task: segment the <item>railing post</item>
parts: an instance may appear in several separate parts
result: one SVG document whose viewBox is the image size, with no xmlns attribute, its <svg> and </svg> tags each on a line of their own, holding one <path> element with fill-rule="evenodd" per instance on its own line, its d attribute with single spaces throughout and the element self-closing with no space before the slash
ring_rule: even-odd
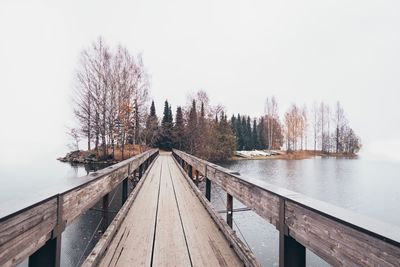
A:
<svg viewBox="0 0 400 267">
<path fill-rule="evenodd" d="M 206 179 L 206 184 L 205 195 L 208 201 L 211 201 L 211 179 L 210 181 L 207 177 Z"/>
<path fill-rule="evenodd" d="M 33 266 L 48 267 L 46 266 L 56 267 L 60 267 L 61 247 L 61 243 L 62 233 L 65 228 L 65 223 L 62 218 L 63 218 L 62 196 L 58 195 L 57 198 L 57 223 L 55 227 L 52 232 L 51 237 L 45 244 L 29 257 L 28 262 L 29 267 Z"/>
<path fill-rule="evenodd" d="M 128 178 L 125 178 L 122 182 L 122 205 L 124 204 L 128 197 Z"/>
<path fill-rule="evenodd" d="M 139 179 L 142 177 L 143 173 L 143 165 L 142 163 L 139 167 Z"/>
<path fill-rule="evenodd" d="M 102 229 L 103 233 L 104 233 L 108 226 L 109 220 L 109 193 L 104 196 L 103 195 L 102 202 L 102 220 L 103 218 L 102 225 Z"/>
<path fill-rule="evenodd" d="M 232 229 L 233 227 L 233 197 L 228 192 L 227 195 L 227 208 L 226 206 L 227 212 L 227 223 Z"/>
<path fill-rule="evenodd" d="M 56 267 L 60 266 L 60 262 L 61 242 L 61 235 L 54 238 L 49 239 L 42 247 L 29 257 L 29 261 L 28 263 L 29 267 L 52 267 L 56 266 Z"/>
<path fill-rule="evenodd" d="M 196 176 L 195 181 L 195 185 L 198 186 L 199 182 L 199 172 L 200 171 L 196 170 Z"/>
<path fill-rule="evenodd" d="M 306 250 L 304 246 L 288 235 L 288 228 L 285 222 L 285 199 L 280 197 L 279 227 L 279 267 L 295 267 L 297 266 L 302 267 L 306 267 Z"/>
<path fill-rule="evenodd" d="M 192 168 L 193 168 L 190 164 L 188 167 L 188 173 L 189 177 L 193 180 L 193 173 Z"/>
</svg>

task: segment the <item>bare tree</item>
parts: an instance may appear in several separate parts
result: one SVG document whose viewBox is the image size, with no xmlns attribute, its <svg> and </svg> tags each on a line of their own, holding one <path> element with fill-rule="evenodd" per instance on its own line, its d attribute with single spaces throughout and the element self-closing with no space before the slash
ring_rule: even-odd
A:
<svg viewBox="0 0 400 267">
<path fill-rule="evenodd" d="M 80 134 L 78 129 L 74 128 L 68 128 L 67 130 L 67 134 L 70 136 L 73 141 L 73 143 L 71 147 L 75 150 L 79 150 Z"/>
<path fill-rule="evenodd" d="M 337 101 L 336 106 L 335 116 L 336 132 L 335 142 L 336 144 L 336 153 L 340 152 L 341 148 L 340 147 L 340 130 L 342 126 L 344 123 L 345 118 L 344 111 L 339 101 Z"/>
<path fill-rule="evenodd" d="M 317 149 L 317 140 L 320 128 L 319 110 L 318 106 L 316 102 L 314 102 L 312 108 L 312 124 L 313 128 L 314 146 L 314 153 Z"/>
<path fill-rule="evenodd" d="M 266 116 L 267 130 L 268 148 L 271 149 L 272 147 L 272 143 L 274 139 L 274 120 L 278 120 L 278 104 L 275 97 L 273 95 L 271 99 L 267 98 L 266 101 L 265 110 Z"/>
</svg>

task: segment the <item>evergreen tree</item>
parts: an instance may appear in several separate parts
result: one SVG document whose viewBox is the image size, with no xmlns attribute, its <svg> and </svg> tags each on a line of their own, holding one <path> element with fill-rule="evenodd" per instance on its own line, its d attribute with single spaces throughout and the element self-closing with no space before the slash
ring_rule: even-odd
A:
<svg viewBox="0 0 400 267">
<path fill-rule="evenodd" d="M 196 104 L 195 100 L 193 100 L 191 109 L 190 109 L 188 121 L 187 134 L 187 151 L 192 154 L 196 152 L 198 137 L 197 139 L 198 133 L 197 125 L 198 127 Z"/>
<path fill-rule="evenodd" d="M 251 121 L 250 117 L 248 115 L 246 122 L 246 149 L 248 150 L 252 150 L 254 146 L 253 145 L 252 138 Z"/>
<path fill-rule="evenodd" d="M 174 129 L 174 147 L 180 150 L 182 150 L 184 145 L 185 133 L 185 128 L 183 116 L 182 109 L 181 107 L 178 107 L 176 113 Z"/>
<path fill-rule="evenodd" d="M 226 115 L 222 112 L 220 117 L 219 122 L 215 122 L 213 129 L 211 139 L 212 153 L 209 158 L 214 161 L 218 161 L 223 160 L 232 156 L 235 150 L 235 136 L 230 124 L 228 123 Z"/>
<path fill-rule="evenodd" d="M 257 129 L 257 123 L 255 118 L 253 121 L 252 137 L 253 149 L 259 149 L 260 147 L 258 138 Z"/>
<path fill-rule="evenodd" d="M 265 149 L 266 147 L 266 142 L 267 144 L 265 137 L 266 133 L 265 130 L 265 126 L 264 117 L 261 117 L 257 128 L 258 134 L 259 149 Z"/>
<path fill-rule="evenodd" d="M 159 132 L 158 125 L 158 120 L 154 103 L 154 101 L 152 101 L 150 109 L 150 113 L 147 118 L 146 123 L 146 128 L 144 131 L 144 138 L 147 145 L 152 147 L 156 146 L 158 139 Z"/>
<path fill-rule="evenodd" d="M 158 144 L 160 148 L 169 150 L 172 149 L 173 145 L 173 120 L 172 116 L 171 107 L 168 102 L 166 99 L 164 107 L 163 120 L 162 118 L 160 137 L 159 136 Z"/>
</svg>

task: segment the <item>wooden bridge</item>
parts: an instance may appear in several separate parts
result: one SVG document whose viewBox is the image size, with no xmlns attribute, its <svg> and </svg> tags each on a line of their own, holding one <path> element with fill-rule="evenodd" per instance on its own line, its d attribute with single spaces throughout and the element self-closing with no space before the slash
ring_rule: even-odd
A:
<svg viewBox="0 0 400 267">
<path fill-rule="evenodd" d="M 279 266 L 306 266 L 306 247 L 330 264 L 336 266 L 400 266 L 400 228 L 380 223 L 348 211 L 260 181 L 245 178 L 236 173 L 177 150 L 160 153 L 156 150 L 151 150 L 82 178 L 83 184 L 60 193 L 24 209 L 0 218 L 0 266 L 15 266 L 29 256 L 29 266 L 60 266 L 61 233 L 76 218 L 100 201 L 107 207 L 108 194 L 122 183 L 122 207 L 116 216 L 83 264 L 89 266 L 260 266 L 250 250 L 236 235 L 232 229 L 234 197 L 279 230 Z M 227 192 L 226 221 L 210 204 L 212 184 L 216 184 Z M 205 197 L 196 186 L 199 176 L 205 177 Z M 128 180 L 134 177 L 140 178 L 135 188 L 129 193 Z"/>
</svg>

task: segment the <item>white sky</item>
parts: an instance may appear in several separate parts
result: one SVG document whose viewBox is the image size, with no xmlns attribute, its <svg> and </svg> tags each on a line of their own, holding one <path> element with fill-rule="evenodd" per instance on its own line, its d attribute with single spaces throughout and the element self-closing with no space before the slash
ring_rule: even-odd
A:
<svg viewBox="0 0 400 267">
<path fill-rule="evenodd" d="M 400 98 L 400 1 L 331 0 L 297 1 L 147 1 L 7 1 L 0 2 L 0 120 L 1 124 L 0 143 L 2 164 L 16 164 L 15 158 L 23 151 L 40 155 L 43 143 L 48 143 L 54 155 L 66 152 L 65 125 L 71 125 L 72 117 L 71 95 L 75 68 L 80 50 L 102 35 L 110 45 L 123 44 L 133 53 L 142 52 L 145 64 L 151 76 L 151 94 L 156 102 L 158 115 L 161 113 L 163 102 L 167 97 L 175 109 L 177 104 L 185 104 L 187 93 L 201 89 L 207 91 L 213 103 L 224 104 L 230 114 L 233 112 L 258 116 L 262 114 L 266 97 L 276 95 L 281 113 L 293 102 L 300 104 L 323 100 L 332 103 L 340 99 L 355 131 L 362 137 L 365 155 L 395 159 L 400 159 Z"/>
</svg>

